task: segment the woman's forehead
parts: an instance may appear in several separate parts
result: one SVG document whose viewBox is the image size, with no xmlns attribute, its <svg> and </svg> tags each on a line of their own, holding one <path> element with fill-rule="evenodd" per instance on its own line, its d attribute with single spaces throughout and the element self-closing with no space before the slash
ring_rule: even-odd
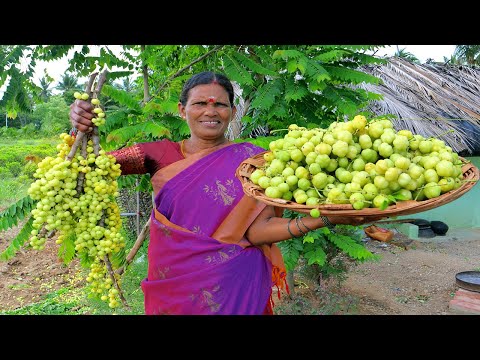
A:
<svg viewBox="0 0 480 360">
<path fill-rule="evenodd" d="M 200 98 L 208 100 L 208 99 L 212 98 L 216 100 L 219 99 L 228 99 L 228 93 L 221 85 L 217 84 L 201 84 L 203 85 L 198 85 L 192 88 L 189 93 L 189 98 Z"/>
</svg>

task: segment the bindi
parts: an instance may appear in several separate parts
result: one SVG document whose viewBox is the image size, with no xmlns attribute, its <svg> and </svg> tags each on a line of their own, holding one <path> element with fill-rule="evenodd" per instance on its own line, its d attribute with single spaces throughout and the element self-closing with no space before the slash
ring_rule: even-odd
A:
<svg viewBox="0 0 480 360">
<path fill-rule="evenodd" d="M 216 101 L 216 100 L 214 96 L 210 96 L 207 101 L 210 103 L 215 103 Z"/>
</svg>

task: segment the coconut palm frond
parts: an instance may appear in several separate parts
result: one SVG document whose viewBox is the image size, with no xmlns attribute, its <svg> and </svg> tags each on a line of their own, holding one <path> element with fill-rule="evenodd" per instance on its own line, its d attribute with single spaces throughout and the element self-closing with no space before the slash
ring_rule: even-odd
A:
<svg viewBox="0 0 480 360">
<path fill-rule="evenodd" d="M 429 137 L 442 138 L 455 152 L 472 153 L 480 148 L 480 120 L 480 69 L 474 66 L 470 66 L 447 63 L 430 62 L 423 64 L 415 63 L 401 57 L 391 57 L 385 65 L 364 66 L 362 70 L 381 79 L 381 84 L 362 84 L 361 87 L 368 91 L 383 95 L 383 99 L 371 102 L 368 109 L 378 116 L 390 114 L 394 115 L 393 122 L 396 129 L 408 129 L 414 133 Z"/>
</svg>

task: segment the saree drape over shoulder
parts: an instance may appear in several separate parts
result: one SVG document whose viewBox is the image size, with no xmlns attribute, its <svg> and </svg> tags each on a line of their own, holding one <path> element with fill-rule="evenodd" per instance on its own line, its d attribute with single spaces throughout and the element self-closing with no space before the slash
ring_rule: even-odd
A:
<svg viewBox="0 0 480 360">
<path fill-rule="evenodd" d="M 243 160 L 265 150 L 250 143 L 239 143 L 219 146 L 197 153 L 192 156 L 169 165 L 156 172 L 152 179 L 156 193 L 150 228 L 150 242 L 148 250 L 148 275 L 141 285 L 144 293 L 146 314 L 183 314 L 250 315 L 267 313 L 271 308 L 272 286 L 284 287 L 285 282 L 285 271 L 280 251 L 276 245 L 257 247 L 248 242 L 244 235 L 248 227 L 266 205 L 245 195 L 240 182 L 235 176 L 235 170 Z"/>
</svg>

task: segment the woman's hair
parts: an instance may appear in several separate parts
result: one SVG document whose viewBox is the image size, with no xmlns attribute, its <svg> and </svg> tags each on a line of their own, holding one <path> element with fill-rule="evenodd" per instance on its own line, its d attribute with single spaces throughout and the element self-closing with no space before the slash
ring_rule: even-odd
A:
<svg viewBox="0 0 480 360">
<path fill-rule="evenodd" d="M 215 73 L 210 71 L 205 71 L 194 75 L 189 79 L 185 83 L 180 96 L 180 100 L 181 104 L 185 106 L 187 102 L 190 90 L 198 85 L 203 85 L 208 84 L 217 83 L 223 87 L 227 91 L 229 98 L 230 103 L 232 108 L 234 105 L 234 90 L 232 84 L 228 78 L 224 75 L 219 73 Z"/>
</svg>

